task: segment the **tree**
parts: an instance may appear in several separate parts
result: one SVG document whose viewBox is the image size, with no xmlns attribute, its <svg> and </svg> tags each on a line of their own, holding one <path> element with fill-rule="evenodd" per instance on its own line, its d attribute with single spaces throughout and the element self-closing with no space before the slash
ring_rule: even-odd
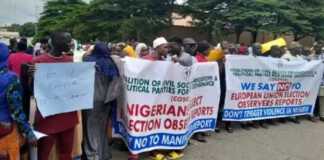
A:
<svg viewBox="0 0 324 160">
<path fill-rule="evenodd" d="M 18 28 L 18 30 L 20 34 L 20 36 L 27 37 L 33 37 L 35 34 L 36 26 L 37 24 L 31 22 L 27 22 L 29 23 L 26 23 L 22 25 Z"/>
<path fill-rule="evenodd" d="M 273 32 L 292 32 L 294 35 L 296 41 L 306 36 L 312 36 L 315 31 L 314 25 L 312 22 L 315 17 L 316 20 L 319 16 L 314 13 L 323 7 L 323 3 L 318 0 L 312 0 L 308 1 L 302 0 L 287 0 L 283 1 L 277 0 L 258 0 L 259 3 L 263 3 L 267 7 L 271 8 L 276 15 L 276 22 L 273 27 Z"/>
<path fill-rule="evenodd" d="M 38 29 L 37 34 L 35 38 L 35 40 L 37 40 L 45 36 L 47 36 L 54 32 L 59 31 L 65 31 L 73 33 L 77 27 L 80 22 L 79 23 L 78 15 L 82 13 L 86 7 L 88 5 L 81 0 L 58 0 L 54 1 L 48 1 L 45 6 L 44 10 L 38 23 Z"/>
<path fill-rule="evenodd" d="M 175 7 L 175 0 L 161 0 L 157 1 L 147 0 L 95 0 L 89 5 L 87 10 L 80 16 L 81 24 L 88 24 L 85 26 L 79 26 L 80 31 L 90 33 L 83 39 L 92 39 L 97 38 L 103 40 L 110 41 L 114 41 L 124 39 L 127 37 L 132 36 L 144 41 L 149 40 L 152 36 L 165 27 L 169 25 L 171 21 L 170 16 L 172 11 Z"/>
<path fill-rule="evenodd" d="M 210 28 L 207 30 L 219 30 L 220 32 L 231 33 L 235 33 L 237 38 L 236 41 L 238 42 L 243 31 L 250 31 L 253 35 L 254 42 L 257 36 L 258 31 L 268 29 L 266 26 L 270 25 L 273 20 L 273 15 L 272 11 L 264 7 L 264 4 L 258 3 L 254 0 L 208 0 L 204 1 L 194 0 L 189 0 L 186 5 L 185 13 L 190 14 L 196 19 L 198 19 L 197 26 L 205 28 Z"/>
<path fill-rule="evenodd" d="M 20 25 L 18 24 L 11 24 L 10 26 L 4 27 L 10 32 L 18 32 L 18 31 L 20 27 Z"/>
<path fill-rule="evenodd" d="M 238 42 L 239 36 L 243 31 L 250 31 L 253 36 L 253 41 L 255 41 L 259 31 L 263 31 L 273 33 L 277 35 L 284 33 L 291 32 L 295 35 L 295 39 L 298 40 L 306 36 L 311 35 L 317 37 L 324 37 L 323 26 L 324 14 L 323 10 L 324 6 L 322 0 L 207 0 L 203 1 L 199 0 L 187 0 L 185 13 L 191 15 L 198 20 L 196 25 L 203 28 L 207 28 L 212 31 L 219 30 L 225 33 L 236 33 Z"/>
</svg>

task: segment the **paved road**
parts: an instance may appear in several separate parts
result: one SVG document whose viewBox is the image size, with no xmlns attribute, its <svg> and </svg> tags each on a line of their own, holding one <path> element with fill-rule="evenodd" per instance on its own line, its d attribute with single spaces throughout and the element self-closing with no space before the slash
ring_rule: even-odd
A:
<svg viewBox="0 0 324 160">
<path fill-rule="evenodd" d="M 208 143 L 204 144 L 198 142 L 192 141 L 193 143 L 185 150 L 185 154 L 184 160 L 324 160 L 324 123 L 322 122 L 313 123 L 306 120 L 302 120 L 302 123 L 298 125 L 292 123 L 280 124 L 277 126 L 272 126 L 268 129 L 252 129 L 248 131 L 236 127 L 234 133 L 229 134 L 224 131 L 220 133 L 213 133 L 208 139 Z M 115 150 L 113 154 L 113 160 L 127 160 L 127 152 L 120 152 Z M 147 159 L 144 156 L 143 159 Z"/>
</svg>

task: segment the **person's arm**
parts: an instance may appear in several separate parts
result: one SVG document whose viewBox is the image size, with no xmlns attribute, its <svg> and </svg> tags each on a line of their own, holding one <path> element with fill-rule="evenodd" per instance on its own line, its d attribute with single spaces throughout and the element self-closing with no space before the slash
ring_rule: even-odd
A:
<svg viewBox="0 0 324 160">
<path fill-rule="evenodd" d="M 15 121 L 20 131 L 28 140 L 30 142 L 36 141 L 36 138 L 30 125 L 28 122 L 26 115 L 23 110 L 22 101 L 22 88 L 17 78 L 9 85 L 9 86 L 6 93 L 7 99 L 9 105 L 9 109 L 11 114 L 12 119 Z"/>
</svg>

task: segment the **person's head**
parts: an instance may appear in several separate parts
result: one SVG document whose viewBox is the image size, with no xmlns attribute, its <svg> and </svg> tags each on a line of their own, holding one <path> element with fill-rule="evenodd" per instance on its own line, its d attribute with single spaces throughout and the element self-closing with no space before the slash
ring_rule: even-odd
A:
<svg viewBox="0 0 324 160">
<path fill-rule="evenodd" d="M 143 57 L 149 54 L 149 49 L 145 43 L 141 43 L 137 44 L 136 49 L 136 53 L 140 56 L 138 57 Z"/>
<path fill-rule="evenodd" d="M 134 48 L 135 48 L 135 47 L 137 43 L 137 38 L 135 37 L 131 37 L 131 36 L 127 38 L 126 43 Z"/>
<path fill-rule="evenodd" d="M 314 51 L 316 55 L 319 55 L 323 53 L 323 50 L 324 44 L 320 42 L 319 42 L 315 44 L 314 47 Z"/>
<path fill-rule="evenodd" d="M 221 44 L 222 49 L 225 50 L 229 49 L 230 47 L 230 43 L 227 41 L 222 41 Z"/>
<path fill-rule="evenodd" d="M 163 37 L 158 37 L 160 38 L 156 38 L 153 42 L 153 47 L 155 51 L 158 56 L 158 57 L 163 58 L 165 58 L 167 55 L 169 51 L 168 47 L 168 43 L 166 39 Z"/>
<path fill-rule="evenodd" d="M 28 54 L 33 55 L 34 51 L 34 47 L 32 46 L 28 46 L 26 52 Z"/>
<path fill-rule="evenodd" d="M 303 49 L 302 54 L 303 56 L 307 56 L 306 57 L 311 55 L 311 51 L 310 48 L 305 47 L 301 48 Z"/>
<path fill-rule="evenodd" d="M 257 56 L 261 56 L 262 54 L 262 47 L 260 43 L 255 43 L 252 45 L 253 55 Z"/>
<path fill-rule="evenodd" d="M 194 55 L 196 53 L 197 47 L 197 42 L 192 38 L 184 38 L 182 42 L 183 44 L 184 50 L 185 52 L 191 54 L 189 55 Z"/>
<path fill-rule="evenodd" d="M 28 42 L 27 38 L 23 37 L 19 40 L 19 42 L 23 42 L 27 44 L 28 44 Z"/>
<path fill-rule="evenodd" d="M 238 54 L 238 51 L 236 45 L 232 43 L 228 44 L 228 50 L 227 48 L 228 52 L 227 54 L 231 54 L 234 55 Z"/>
<path fill-rule="evenodd" d="M 16 52 L 17 46 L 17 39 L 15 38 L 13 38 L 9 40 L 9 48 L 11 53 L 14 52 Z"/>
<path fill-rule="evenodd" d="M 183 46 L 183 40 L 181 38 L 177 37 L 174 37 L 170 39 L 169 38 L 169 42 L 174 42 L 178 44 L 179 46 Z"/>
<path fill-rule="evenodd" d="M 110 54 L 115 55 L 116 55 L 120 57 L 124 57 L 128 55 L 125 51 L 124 53 L 124 47 L 125 49 L 126 45 L 124 42 L 120 42 L 118 43 L 113 45 L 112 48 L 112 53 Z"/>
<path fill-rule="evenodd" d="M 180 56 L 181 54 L 181 47 L 178 43 L 174 42 L 170 42 L 169 45 L 169 53 L 173 56 Z"/>
<path fill-rule="evenodd" d="M 71 50 L 70 46 L 71 48 L 72 37 L 70 33 L 64 32 L 56 32 L 51 36 L 50 43 L 49 43 L 51 46 L 51 54 L 55 56 L 59 56 L 70 51 Z"/>
<path fill-rule="evenodd" d="M 239 51 L 239 54 L 243 55 L 247 54 L 248 50 L 248 48 L 244 45 L 246 44 L 242 43 L 239 45 L 238 53 Z"/>
<path fill-rule="evenodd" d="M 99 43 L 96 43 L 93 50 L 91 54 L 92 56 L 101 57 L 106 57 L 110 55 L 110 53 L 108 47 L 105 43 L 101 42 L 97 42 Z"/>
<path fill-rule="evenodd" d="M 0 42 L 0 68 L 7 67 L 8 63 L 9 52 L 9 48 L 3 43 Z"/>
<path fill-rule="evenodd" d="M 270 56 L 274 58 L 280 58 L 283 54 L 282 50 L 279 46 L 275 45 L 276 46 L 272 46 L 270 50 Z"/>
<path fill-rule="evenodd" d="M 197 52 L 202 54 L 206 56 L 208 56 L 208 54 L 210 50 L 211 46 L 210 45 L 207 41 L 202 41 L 198 43 Z"/>
<path fill-rule="evenodd" d="M 20 40 L 17 45 L 17 51 L 24 52 L 26 52 L 27 48 L 28 48 L 27 41 L 21 40 Z"/>
<path fill-rule="evenodd" d="M 302 50 L 303 52 L 302 45 L 298 42 L 295 41 L 293 42 L 289 45 L 289 50 L 290 52 L 293 56 L 302 55 Z"/>
</svg>

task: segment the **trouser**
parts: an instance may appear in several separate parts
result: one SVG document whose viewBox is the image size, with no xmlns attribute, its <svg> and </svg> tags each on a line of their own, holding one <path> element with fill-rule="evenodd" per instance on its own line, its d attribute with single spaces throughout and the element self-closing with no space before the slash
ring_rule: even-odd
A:
<svg viewBox="0 0 324 160">
<path fill-rule="evenodd" d="M 20 135 L 16 126 L 15 124 L 13 131 L 9 134 L 4 137 L 3 136 L 0 140 L 0 152 L 2 155 L 3 156 L 9 156 L 9 159 L 12 160 L 20 160 Z"/>
<path fill-rule="evenodd" d="M 72 160 L 72 151 L 73 147 L 74 133 L 75 129 L 74 127 L 72 128 L 67 130 L 59 133 L 53 134 L 48 135 L 48 136 L 41 139 L 38 143 L 38 159 L 41 160 L 48 160 L 49 158 L 50 153 L 54 144 L 56 143 L 58 150 L 59 160 Z"/>
<path fill-rule="evenodd" d="M 99 102 L 95 102 L 94 105 L 94 109 L 90 110 L 86 110 L 82 111 L 83 129 L 84 133 L 83 134 L 83 141 L 82 145 L 83 151 L 82 159 L 85 160 L 110 160 L 111 158 L 111 150 L 109 145 L 107 132 L 108 122 L 109 115 L 111 108 L 108 104 L 106 104 Z"/>
<path fill-rule="evenodd" d="M 319 114 L 321 118 L 324 118 L 324 96 L 320 96 L 322 97 L 319 97 Z"/>
<path fill-rule="evenodd" d="M 314 113 L 313 113 L 315 117 L 318 117 L 320 114 L 320 97 L 317 97 L 314 108 Z"/>
</svg>

